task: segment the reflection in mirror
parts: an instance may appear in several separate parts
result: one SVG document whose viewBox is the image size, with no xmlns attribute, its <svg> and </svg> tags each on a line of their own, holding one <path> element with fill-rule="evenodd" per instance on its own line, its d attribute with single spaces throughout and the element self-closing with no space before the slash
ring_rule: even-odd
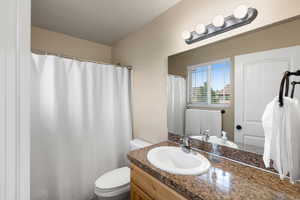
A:
<svg viewBox="0 0 300 200">
<path fill-rule="evenodd" d="M 191 138 L 217 144 L 258 153 L 263 153 L 265 140 L 265 135 L 262 123 L 262 116 L 268 103 L 278 96 L 280 83 L 285 71 L 295 71 L 300 69 L 300 61 L 299 57 L 300 47 L 300 19 L 293 19 L 228 39 L 170 56 L 168 60 L 168 131 L 173 134 L 190 136 Z M 299 99 L 300 91 L 296 86 L 294 97 Z M 299 77 L 294 77 L 293 81 L 300 81 Z"/>
<path fill-rule="evenodd" d="M 173 75 L 168 75 L 168 131 L 183 136 L 184 134 L 185 109 L 186 105 L 186 81 L 184 77 Z"/>
</svg>

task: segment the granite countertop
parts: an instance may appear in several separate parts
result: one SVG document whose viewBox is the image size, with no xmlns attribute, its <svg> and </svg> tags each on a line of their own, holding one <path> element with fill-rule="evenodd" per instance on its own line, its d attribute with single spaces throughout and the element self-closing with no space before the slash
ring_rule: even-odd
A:
<svg viewBox="0 0 300 200">
<path fill-rule="evenodd" d="M 158 169 L 148 162 L 147 158 L 147 154 L 150 149 L 161 146 L 178 146 L 177 144 L 169 141 L 167 141 L 145 148 L 129 152 L 128 157 L 131 162 L 139 167 L 149 174 L 176 191 L 183 196 L 191 200 L 212 200 L 223 199 L 246 200 L 289 200 L 300 199 L 300 184 L 290 184 L 288 180 L 280 180 L 278 175 L 258 169 L 240 164 L 205 152 L 199 152 L 209 159 L 212 165 L 208 172 L 201 175 L 195 176 L 177 175 L 168 173 Z"/>
</svg>

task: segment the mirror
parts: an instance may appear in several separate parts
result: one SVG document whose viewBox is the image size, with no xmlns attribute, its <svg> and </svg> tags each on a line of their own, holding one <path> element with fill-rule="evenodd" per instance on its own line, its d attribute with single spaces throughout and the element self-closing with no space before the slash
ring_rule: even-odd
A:
<svg viewBox="0 0 300 200">
<path fill-rule="evenodd" d="M 180 53 L 168 57 L 168 132 L 179 135 L 186 135 L 196 139 L 227 146 L 231 148 L 241 149 L 262 154 L 264 145 L 264 132 L 262 124 L 262 116 L 268 103 L 278 96 L 280 83 L 285 71 L 294 71 L 300 69 L 300 36 L 300 19 L 294 19 L 269 26 L 221 41 Z M 295 91 L 295 96 L 300 98 L 300 85 Z"/>
</svg>

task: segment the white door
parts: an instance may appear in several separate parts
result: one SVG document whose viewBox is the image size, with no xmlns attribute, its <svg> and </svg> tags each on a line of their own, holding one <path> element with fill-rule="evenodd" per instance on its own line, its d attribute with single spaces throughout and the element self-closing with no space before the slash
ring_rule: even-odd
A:
<svg viewBox="0 0 300 200">
<path fill-rule="evenodd" d="M 295 46 L 293 47 L 285 48 L 243 55 L 237 56 L 235 58 L 235 135 L 234 133 L 235 142 L 263 147 L 264 143 L 264 134 L 261 119 L 263 113 L 266 106 L 279 92 L 279 88 L 281 80 L 285 71 L 294 71 L 300 68 L 300 46 Z M 300 85 L 297 91 L 296 87 L 295 94 L 296 99 L 300 97 Z M 294 79 L 300 81 L 299 77 Z M 291 76 L 291 82 L 293 79 Z"/>
</svg>

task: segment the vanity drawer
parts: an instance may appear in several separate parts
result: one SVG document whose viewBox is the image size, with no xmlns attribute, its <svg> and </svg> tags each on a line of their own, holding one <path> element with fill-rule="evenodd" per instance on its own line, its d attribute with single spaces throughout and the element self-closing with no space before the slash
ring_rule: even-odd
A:
<svg viewBox="0 0 300 200">
<path fill-rule="evenodd" d="M 131 182 L 135 184 L 140 188 L 153 199 L 156 200 L 164 200 L 168 199 L 177 200 L 186 200 L 186 198 L 185 198 L 179 194 L 150 175 L 148 174 L 138 167 L 132 163 L 131 168 Z"/>
</svg>

